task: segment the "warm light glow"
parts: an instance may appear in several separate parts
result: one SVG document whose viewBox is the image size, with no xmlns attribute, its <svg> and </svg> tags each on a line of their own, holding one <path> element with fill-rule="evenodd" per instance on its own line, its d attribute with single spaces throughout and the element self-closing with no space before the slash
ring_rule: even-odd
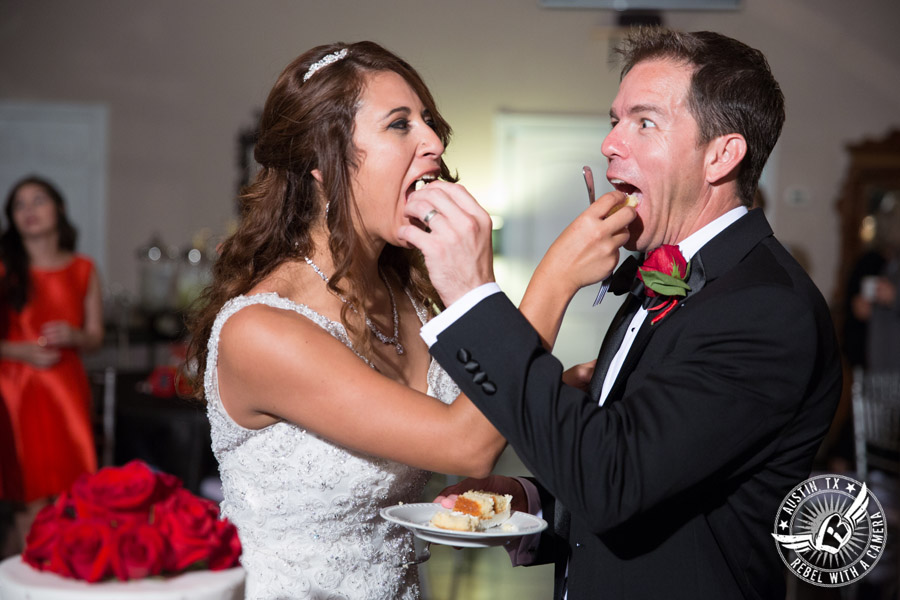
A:
<svg viewBox="0 0 900 600">
<path fill-rule="evenodd" d="M 872 242 L 874 239 L 876 231 L 876 218 L 872 215 L 867 215 L 862 221 L 859 234 L 862 242 L 867 244 Z"/>
</svg>

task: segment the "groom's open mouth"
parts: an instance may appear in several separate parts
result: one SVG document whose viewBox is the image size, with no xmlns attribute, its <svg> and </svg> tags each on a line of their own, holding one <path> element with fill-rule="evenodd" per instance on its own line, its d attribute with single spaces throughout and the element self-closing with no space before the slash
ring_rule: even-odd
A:
<svg viewBox="0 0 900 600">
<path fill-rule="evenodd" d="M 609 181 L 616 190 L 626 194 L 626 205 L 636 207 L 642 202 L 643 194 L 641 190 L 632 184 L 620 179 L 610 179 Z"/>
</svg>

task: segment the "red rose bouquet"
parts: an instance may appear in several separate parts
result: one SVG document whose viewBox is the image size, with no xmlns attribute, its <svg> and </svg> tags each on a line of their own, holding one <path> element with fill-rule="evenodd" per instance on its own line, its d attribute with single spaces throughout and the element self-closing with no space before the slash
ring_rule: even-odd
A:
<svg viewBox="0 0 900 600">
<path fill-rule="evenodd" d="M 53 572 L 66 577 L 95 582 L 114 577 L 123 581 L 200 569 L 220 570 L 237 566 L 241 547 L 235 527 L 226 520 L 220 520 L 218 506 L 212 501 L 198 497 L 183 488 L 180 480 L 172 475 L 153 471 L 144 462 L 135 460 L 122 467 L 107 467 L 92 475 L 85 474 L 55 501 L 38 514 L 27 537 L 23 560 L 35 569 Z"/>
</svg>

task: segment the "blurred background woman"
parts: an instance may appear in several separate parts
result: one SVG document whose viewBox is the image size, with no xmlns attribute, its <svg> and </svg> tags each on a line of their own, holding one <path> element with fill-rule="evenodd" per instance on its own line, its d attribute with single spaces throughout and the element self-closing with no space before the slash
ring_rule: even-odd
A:
<svg viewBox="0 0 900 600">
<path fill-rule="evenodd" d="M 0 344 L 0 393 L 14 443 L 1 445 L 3 472 L 2 499 L 15 505 L 15 524 L 3 552 L 18 552 L 34 516 L 49 500 L 72 484 L 81 474 L 96 471 L 97 463 L 90 413 L 90 387 L 79 353 L 98 349 L 103 339 L 102 295 L 98 275 L 90 258 L 75 253 L 76 231 L 67 218 L 61 193 L 49 182 L 33 175 L 18 182 L 10 191 L 5 204 L 6 228 L 0 235 L 0 277 L 0 306 L 3 328 Z M 6 465 L 16 466 L 10 473 Z"/>
</svg>

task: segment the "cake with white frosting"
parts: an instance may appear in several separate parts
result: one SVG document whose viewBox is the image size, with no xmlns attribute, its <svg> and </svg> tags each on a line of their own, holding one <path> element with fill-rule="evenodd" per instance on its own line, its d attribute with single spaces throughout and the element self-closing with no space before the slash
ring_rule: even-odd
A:
<svg viewBox="0 0 900 600">
<path fill-rule="evenodd" d="M 512 496 L 497 494 L 491 492 L 470 490 L 458 496 L 451 510 L 439 510 L 435 513 L 430 522 L 433 526 L 444 529 L 458 531 L 482 531 L 499 525 L 509 519 L 511 513 L 510 508 Z"/>
</svg>

